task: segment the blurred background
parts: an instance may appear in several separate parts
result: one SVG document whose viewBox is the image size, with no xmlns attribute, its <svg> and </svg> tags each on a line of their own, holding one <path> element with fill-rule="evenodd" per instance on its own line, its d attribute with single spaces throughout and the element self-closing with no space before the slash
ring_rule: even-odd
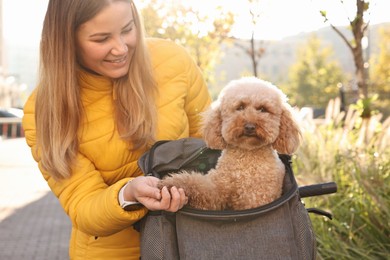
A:
<svg viewBox="0 0 390 260">
<path fill-rule="evenodd" d="M 139 1 L 134 1 L 144 15 L 147 34 L 151 36 L 169 38 L 184 45 L 188 49 L 203 71 L 208 82 L 210 90 L 215 98 L 221 87 L 230 80 L 241 76 L 254 75 L 271 81 L 282 88 L 290 97 L 290 101 L 297 106 L 309 106 L 324 110 L 327 101 L 343 92 L 353 100 L 342 100 L 353 103 L 362 94 L 368 96 L 376 93 L 382 98 L 390 99 L 388 88 L 383 87 L 387 76 L 383 74 L 388 52 L 385 42 L 390 40 L 390 17 L 387 12 L 390 7 L 390 3 L 385 0 L 357 1 L 323 0 L 301 0 L 297 1 L 275 0 L 210 1 L 148 0 Z M 1 20 L 0 32 L 2 36 L 0 44 L 0 107 L 22 107 L 27 97 L 36 85 L 37 76 L 39 40 L 48 0 L 0 0 Z M 322 66 L 314 61 L 327 63 L 318 75 L 314 75 L 313 71 L 303 71 L 302 64 L 309 58 L 315 70 Z M 315 84 L 297 76 L 298 72 L 308 74 L 307 77 L 320 77 L 324 80 L 314 79 Z M 362 66 L 368 76 L 362 79 L 356 72 L 356 66 Z M 356 28 L 360 26 L 361 35 L 353 35 L 351 25 L 355 21 Z M 357 52 L 361 51 L 362 64 L 358 64 L 359 60 L 354 60 L 354 47 Z M 358 11 L 356 2 L 362 2 L 369 6 Z M 362 24 L 356 24 L 357 15 L 362 15 Z"/>
<path fill-rule="evenodd" d="M 296 175 L 301 184 L 329 181 L 336 181 L 339 187 L 339 193 L 322 198 L 307 199 L 307 205 L 326 209 L 334 215 L 333 221 L 316 216 L 312 217 L 319 248 L 319 259 L 387 259 L 390 252 L 390 161 L 390 14 L 390 0 L 186 0 L 134 0 L 143 15 L 147 36 L 168 38 L 186 47 L 203 72 L 213 99 L 228 81 L 244 76 L 256 76 L 272 82 L 284 91 L 295 108 L 303 130 L 303 144 L 293 159 Z M 48 0 L 0 0 L 0 148 L 10 149 L 7 141 L 23 137 L 21 122 L 23 104 L 37 83 L 39 40 Z M 0 162 L 1 175 L 7 171 Z M 15 149 L 15 156 L 20 153 Z"/>
<path fill-rule="evenodd" d="M 387 0 L 356 1 L 322 0 L 301 0 L 297 1 L 277 0 L 208 1 L 204 0 L 181 1 L 177 0 L 138 0 L 134 1 L 143 14 L 147 35 L 154 37 L 169 38 L 185 46 L 202 69 L 213 97 L 217 95 L 222 87 L 230 80 L 238 77 L 254 75 L 270 81 L 282 88 L 289 97 L 292 104 L 301 107 L 310 107 L 316 117 L 324 115 L 325 107 L 330 99 L 340 96 L 343 109 L 363 97 L 364 104 L 375 99 L 375 108 L 388 116 L 389 112 L 388 62 L 390 31 L 390 17 L 387 12 L 390 6 Z M 37 83 L 38 55 L 40 34 L 48 0 L 0 0 L 0 99 L 1 117 L 19 116 L 7 108 L 22 108 L 25 101 Z M 358 2 L 362 2 L 363 7 L 358 10 Z M 358 16 L 362 16 L 361 22 L 357 23 Z M 18 128 L 14 133 L 21 134 Z"/>
</svg>

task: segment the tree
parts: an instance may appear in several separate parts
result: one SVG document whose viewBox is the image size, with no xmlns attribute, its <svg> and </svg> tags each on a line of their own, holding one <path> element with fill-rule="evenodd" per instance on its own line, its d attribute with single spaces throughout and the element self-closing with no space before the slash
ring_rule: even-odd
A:
<svg viewBox="0 0 390 260">
<path fill-rule="evenodd" d="M 341 67 L 337 64 L 335 60 L 330 60 L 333 53 L 331 48 L 321 48 L 321 41 L 314 33 L 309 39 L 307 43 L 298 48 L 297 53 L 298 58 L 296 63 L 292 65 L 289 71 L 289 86 L 283 87 L 290 98 L 292 103 L 300 107 L 306 106 L 310 106 L 318 108 L 325 108 L 330 99 L 337 97 L 339 90 L 338 86 L 343 82 L 344 78 Z"/>
<path fill-rule="evenodd" d="M 379 50 L 378 55 L 371 58 L 370 74 L 371 76 L 372 88 L 375 93 L 378 94 L 378 102 L 377 104 L 380 108 L 381 112 L 383 112 L 386 116 L 390 116 L 390 44 L 389 46 L 390 38 L 390 28 L 382 28 L 380 31 Z"/>
<path fill-rule="evenodd" d="M 261 58 L 265 52 L 265 48 L 263 47 L 261 42 L 257 42 L 255 39 L 255 32 L 257 24 L 260 18 L 260 11 L 259 0 L 247 0 L 249 5 L 249 9 L 251 28 L 251 37 L 249 40 L 249 47 L 238 42 L 235 42 L 235 45 L 244 51 L 244 53 L 248 55 L 251 59 L 253 75 L 258 78 L 258 64 Z M 257 46 L 258 43 L 261 46 Z"/>
<path fill-rule="evenodd" d="M 356 11 L 355 15 L 352 19 L 348 17 L 350 28 L 351 33 L 352 31 L 353 38 L 351 41 L 346 35 L 341 32 L 341 30 L 329 21 L 327 14 L 325 10 L 320 11 L 321 15 L 325 18 L 325 22 L 329 22 L 332 29 L 340 36 L 352 53 L 355 66 L 355 74 L 358 87 L 360 93 L 363 99 L 369 99 L 368 90 L 368 63 L 364 57 L 363 40 L 366 35 L 369 26 L 369 22 L 365 21 L 364 15 L 368 12 L 369 8 L 369 1 L 361 0 L 356 0 Z M 362 117 L 370 117 L 371 113 L 371 107 L 367 107 L 363 109 Z M 341 3 L 344 4 L 344 0 L 340 0 Z M 368 105 L 371 102 L 367 102 Z"/>
<path fill-rule="evenodd" d="M 221 55 L 220 50 L 220 46 L 222 42 L 229 39 L 229 35 L 234 21 L 234 16 L 231 12 L 225 11 L 220 5 L 215 9 L 215 13 L 212 17 L 204 14 L 190 6 L 183 4 L 185 3 L 175 1 L 149 0 L 148 4 L 142 9 L 142 14 L 145 19 L 144 23 L 146 32 L 150 36 L 157 37 L 168 38 L 186 47 L 195 60 L 198 66 L 200 67 L 207 82 L 211 83 L 215 82 L 214 73 L 214 68 Z"/>
</svg>

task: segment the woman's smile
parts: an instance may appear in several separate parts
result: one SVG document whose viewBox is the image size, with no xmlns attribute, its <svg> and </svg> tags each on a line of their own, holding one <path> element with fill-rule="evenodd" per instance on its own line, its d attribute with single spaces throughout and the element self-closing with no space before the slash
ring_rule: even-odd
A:
<svg viewBox="0 0 390 260">
<path fill-rule="evenodd" d="M 124 56 L 124 57 L 116 59 L 109 60 L 111 59 L 105 60 L 106 61 L 112 63 L 125 63 L 127 58 L 127 56 Z"/>
</svg>

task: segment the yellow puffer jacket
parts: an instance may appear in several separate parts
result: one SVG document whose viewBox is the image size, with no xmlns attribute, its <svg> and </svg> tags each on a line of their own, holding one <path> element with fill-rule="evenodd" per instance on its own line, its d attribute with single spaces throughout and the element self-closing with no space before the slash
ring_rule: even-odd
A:
<svg viewBox="0 0 390 260">
<path fill-rule="evenodd" d="M 139 233 L 133 229 L 132 225 L 146 214 L 146 208 L 129 212 L 124 211 L 118 203 L 118 193 L 121 187 L 132 178 L 141 174 L 136 161 L 144 151 L 129 152 L 127 143 L 121 140 L 114 128 L 112 86 L 108 79 L 83 72 L 80 75 L 80 83 L 82 90 L 82 100 L 86 115 L 85 123 L 79 131 L 80 147 L 77 159 L 77 167 L 73 173 L 71 178 L 58 182 L 45 173 L 43 175 L 54 194 L 58 197 L 62 206 L 72 223 L 72 231 L 69 251 L 71 259 L 139 259 Z M 198 68 L 185 50 L 170 41 L 157 39 L 149 39 L 148 44 L 157 81 L 159 86 L 160 96 L 158 100 L 158 139 L 177 139 L 192 136 L 198 136 L 200 117 L 199 113 L 207 108 L 211 101 L 208 91 Z M 35 160 L 39 162 L 40 158 L 35 154 L 36 136 L 34 115 L 35 97 L 34 92 L 25 105 L 23 123 L 27 143 L 31 148 Z"/>
</svg>

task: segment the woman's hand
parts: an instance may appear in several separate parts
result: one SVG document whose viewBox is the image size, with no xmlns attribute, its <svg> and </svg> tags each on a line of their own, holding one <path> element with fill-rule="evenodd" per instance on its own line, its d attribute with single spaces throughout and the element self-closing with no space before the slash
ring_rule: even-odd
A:
<svg viewBox="0 0 390 260">
<path fill-rule="evenodd" d="M 173 212 L 175 212 L 182 208 L 187 202 L 188 200 L 183 189 L 181 188 L 172 187 L 169 191 L 167 187 L 162 188 L 161 190 L 157 188 L 157 184 L 160 179 L 150 176 L 141 176 L 132 180 L 126 188 L 124 192 L 124 196 L 125 200 L 130 201 L 138 201 L 150 210 L 163 210 Z"/>
</svg>

